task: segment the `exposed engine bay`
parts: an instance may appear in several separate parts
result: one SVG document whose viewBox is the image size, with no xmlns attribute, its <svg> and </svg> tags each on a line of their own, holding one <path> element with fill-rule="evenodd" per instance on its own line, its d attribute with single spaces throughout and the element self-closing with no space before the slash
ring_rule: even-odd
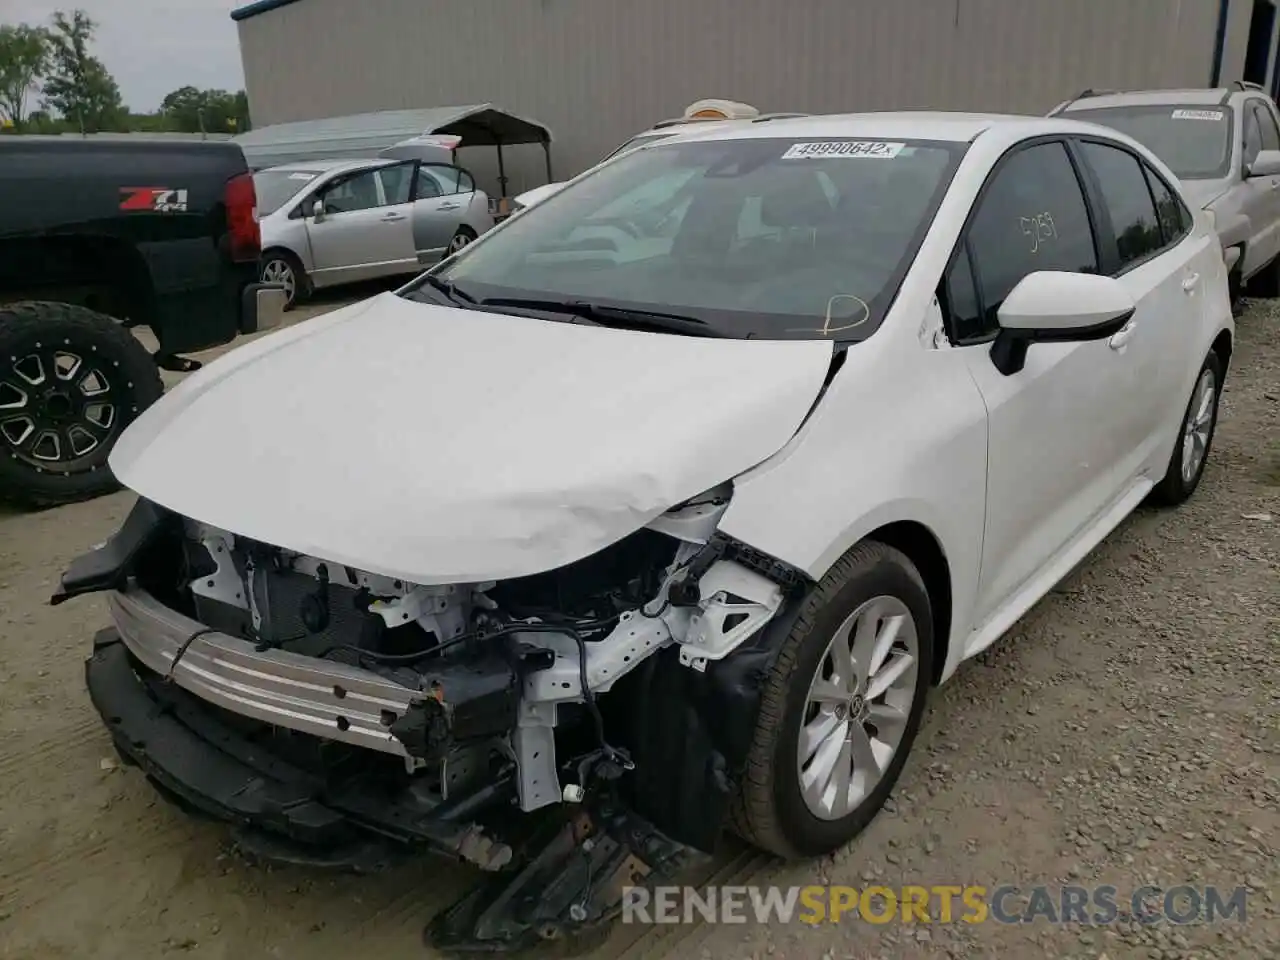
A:
<svg viewBox="0 0 1280 960">
<path fill-rule="evenodd" d="M 142 500 L 116 539 L 69 570 L 55 603 L 81 593 L 108 589 L 116 631 L 105 631 L 89 670 L 89 688 L 126 758 L 144 767 L 159 786 L 242 826 L 239 842 L 245 852 L 272 859 L 370 868 L 383 865 L 387 837 L 451 854 L 491 871 L 518 870 L 515 886 L 463 904 L 440 920 L 439 944 L 514 948 L 527 939 L 608 919 L 626 878 L 604 885 L 601 878 L 666 874 L 692 854 L 712 850 L 745 756 L 758 706 L 756 686 L 771 649 L 763 637 L 801 585 L 802 575 L 714 532 L 732 491 L 726 486 L 690 500 L 601 552 L 556 570 L 509 581 L 423 586 L 333 564 L 175 515 Z M 130 710 L 115 702 L 126 664 L 151 699 L 197 735 L 252 769 L 267 750 L 273 795 L 246 810 L 243 791 L 195 790 L 161 769 L 159 735 L 126 731 Z M 294 841 L 331 835 L 312 826 L 332 814 L 343 819 L 342 849 L 316 855 L 315 844 Z M 530 853 L 526 833 L 544 827 L 550 831 Z M 305 823 L 297 796 L 318 806 Z M 106 658 L 116 661 L 114 679 L 107 680 Z"/>
</svg>

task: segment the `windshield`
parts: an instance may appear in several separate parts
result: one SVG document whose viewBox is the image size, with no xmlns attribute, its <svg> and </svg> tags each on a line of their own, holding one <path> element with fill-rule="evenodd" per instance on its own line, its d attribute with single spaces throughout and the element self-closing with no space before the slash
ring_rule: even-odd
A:
<svg viewBox="0 0 1280 960">
<path fill-rule="evenodd" d="M 271 170 L 259 172 L 253 175 L 258 215 L 261 217 L 269 215 L 280 208 L 320 174 L 319 170 Z"/>
<path fill-rule="evenodd" d="M 1128 106 L 1086 110 L 1072 110 L 1066 115 L 1071 118 L 1107 126 L 1133 138 L 1155 153 L 1180 179 L 1215 179 L 1226 176 L 1229 170 L 1231 147 L 1231 110 L 1226 107 L 1160 105 L 1156 106 Z"/>
<path fill-rule="evenodd" d="M 858 340 L 870 335 L 882 320 L 949 184 L 965 145 L 918 141 L 893 142 L 832 140 L 804 143 L 772 138 L 674 142 L 636 151 L 600 167 L 431 272 L 436 284 L 452 284 L 461 298 L 513 299 L 677 314 L 704 324 L 715 335 L 745 338 Z M 427 295 L 418 285 L 410 296 Z"/>
<path fill-rule="evenodd" d="M 636 136 L 626 142 L 603 159 L 610 159 L 626 151 L 642 145 L 667 139 L 675 135 L 676 131 L 668 131 L 657 133 L 649 133 Z"/>
</svg>

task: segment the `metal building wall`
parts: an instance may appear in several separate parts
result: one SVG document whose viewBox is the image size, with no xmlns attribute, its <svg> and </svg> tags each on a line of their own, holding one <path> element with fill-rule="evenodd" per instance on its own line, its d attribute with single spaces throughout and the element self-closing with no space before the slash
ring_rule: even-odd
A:
<svg viewBox="0 0 1280 960">
<path fill-rule="evenodd" d="M 629 136 L 704 96 L 746 100 L 766 111 L 834 112 L 922 108 L 1039 113 L 1086 87 L 1204 86 L 1209 80 L 1218 16 L 1218 0 L 374 0 L 372 0 L 301 0 L 242 21 L 238 26 L 254 125 L 374 110 L 490 102 L 538 119 L 553 129 L 558 174 L 577 173 Z M 1250 0 L 1234 0 L 1223 78 L 1239 75 Z M 512 193 L 544 180 L 532 156 L 510 168 Z"/>
</svg>

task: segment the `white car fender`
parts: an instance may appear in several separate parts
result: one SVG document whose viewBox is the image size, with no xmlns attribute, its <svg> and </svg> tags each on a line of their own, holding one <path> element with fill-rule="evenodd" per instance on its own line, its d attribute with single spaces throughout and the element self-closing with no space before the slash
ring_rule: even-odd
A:
<svg viewBox="0 0 1280 960">
<path fill-rule="evenodd" d="M 851 547 L 884 525 L 906 521 L 921 525 L 933 536 L 947 561 L 952 581 L 952 625 L 970 622 L 979 575 L 984 524 L 987 459 L 987 416 L 985 404 L 967 368 L 951 350 L 926 350 L 914 336 L 916 324 L 901 322 L 897 333 L 910 326 L 907 337 L 882 330 L 866 342 L 852 346 L 844 364 L 801 431 L 778 454 L 735 480 L 734 496 L 720 523 L 721 531 L 798 568 L 817 580 Z M 953 669 L 962 645 L 952 639 L 944 675 Z M 934 366 L 928 378 L 906 376 L 907 367 Z M 886 375 L 885 366 L 902 365 L 904 376 Z"/>
</svg>

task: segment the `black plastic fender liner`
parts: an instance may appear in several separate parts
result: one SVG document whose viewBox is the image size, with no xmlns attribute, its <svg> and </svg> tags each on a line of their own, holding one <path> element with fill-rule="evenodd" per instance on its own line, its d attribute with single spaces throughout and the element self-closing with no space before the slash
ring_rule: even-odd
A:
<svg viewBox="0 0 1280 960">
<path fill-rule="evenodd" d="M 670 647 L 653 656 L 619 684 L 613 696 L 621 692 L 630 709 L 629 739 L 636 769 L 623 780 L 629 807 L 667 836 L 698 851 L 712 852 L 716 847 L 746 764 L 760 711 L 762 688 L 783 643 L 797 619 L 806 591 L 792 594 L 775 618 L 725 659 L 708 663 L 704 673 L 680 664 L 678 647 Z"/>
<path fill-rule="evenodd" d="M 57 605 L 78 596 L 118 589 L 123 587 L 140 553 L 164 532 L 165 528 L 176 520 L 176 515 L 144 498 L 139 498 L 118 531 L 103 545 L 73 560 L 62 576 L 59 588 L 50 599 L 50 605 Z"/>
</svg>

